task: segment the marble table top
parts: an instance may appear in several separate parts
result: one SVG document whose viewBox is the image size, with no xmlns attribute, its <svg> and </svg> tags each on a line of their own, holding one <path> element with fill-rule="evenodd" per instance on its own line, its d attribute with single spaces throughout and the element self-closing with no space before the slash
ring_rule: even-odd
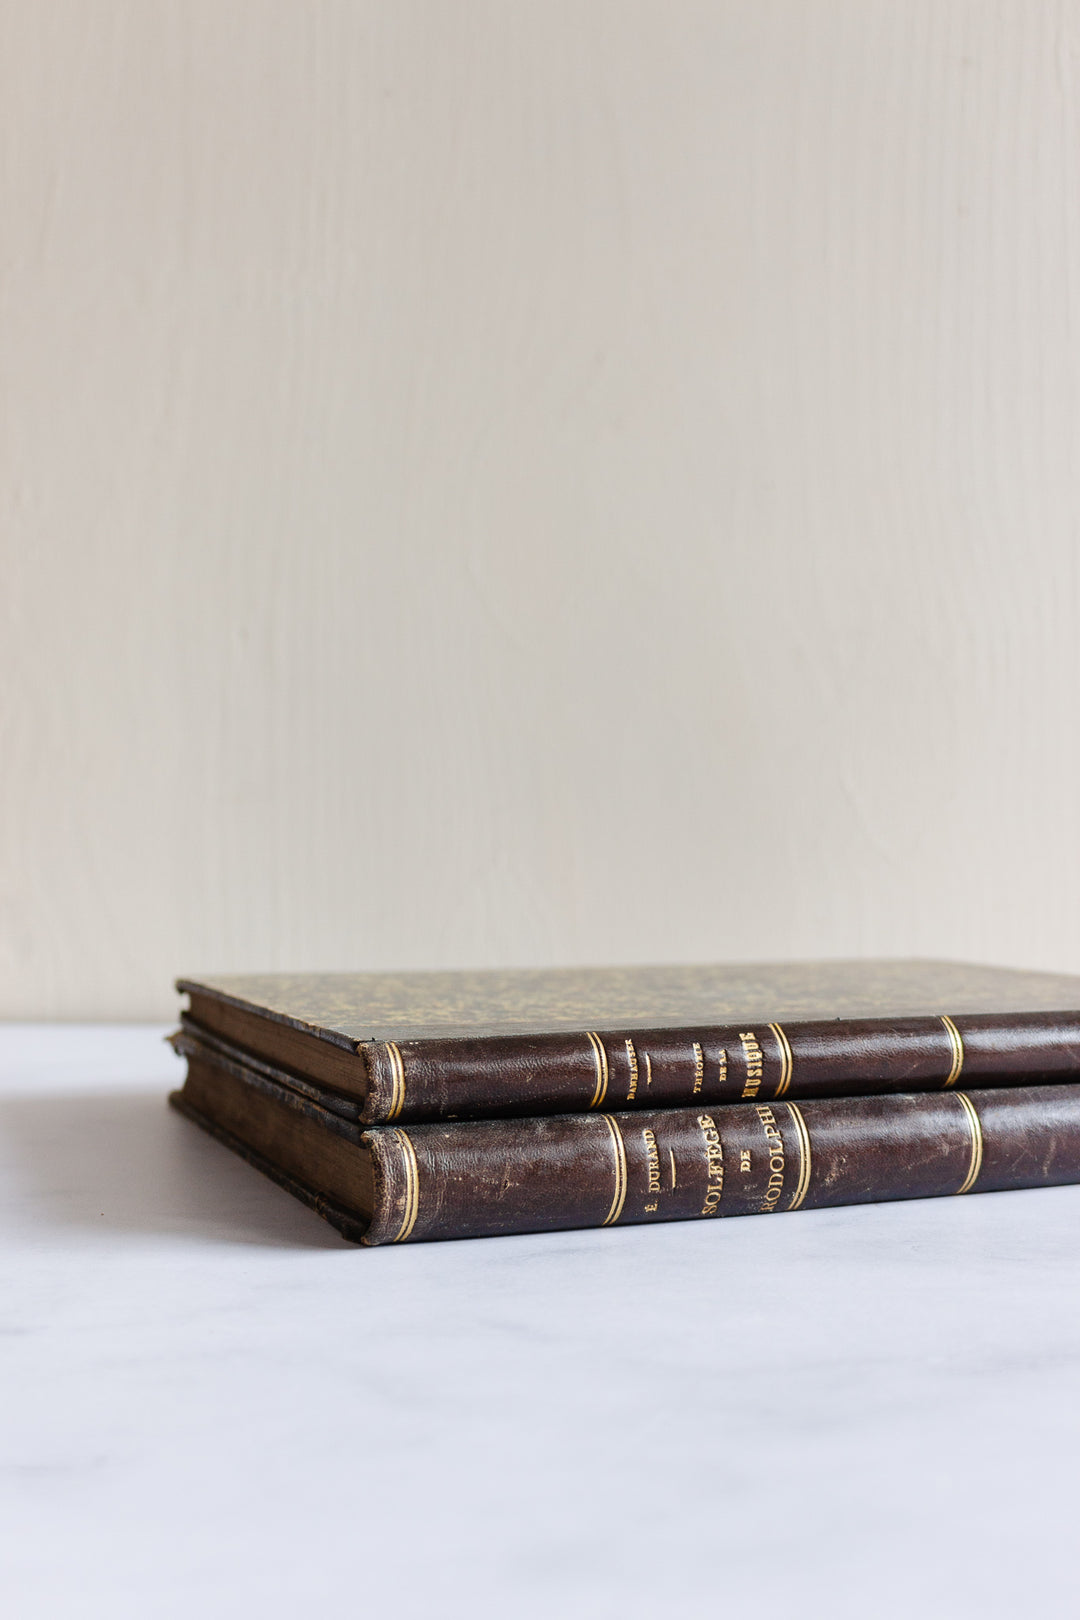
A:
<svg viewBox="0 0 1080 1620">
<path fill-rule="evenodd" d="M 1080 1418 L 1080 1187 L 717 1222 L 360 1251 L 164 1105 L 181 1069 L 155 1027 L 0 1027 L 3 1257 L 3 1590 L 6 1612 L 23 1620 L 182 1620 L 323 1613 L 457 1620 L 759 1615 L 861 1620 L 1072 1613 L 1077 1486 L 1072 1444 Z"/>
</svg>

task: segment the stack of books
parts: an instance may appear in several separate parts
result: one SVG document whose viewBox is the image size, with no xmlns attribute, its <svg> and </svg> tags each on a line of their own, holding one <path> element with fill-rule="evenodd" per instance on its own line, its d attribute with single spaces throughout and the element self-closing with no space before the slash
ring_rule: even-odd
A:
<svg viewBox="0 0 1080 1620">
<path fill-rule="evenodd" d="M 172 1042 L 189 1066 L 174 1106 L 321 1214 L 348 1238 L 367 1245 L 802 1210 L 834 1205 L 1080 1182 L 1080 978 L 940 962 L 863 961 L 759 966 L 447 973 L 224 976 L 179 981 L 190 1002 Z"/>
</svg>

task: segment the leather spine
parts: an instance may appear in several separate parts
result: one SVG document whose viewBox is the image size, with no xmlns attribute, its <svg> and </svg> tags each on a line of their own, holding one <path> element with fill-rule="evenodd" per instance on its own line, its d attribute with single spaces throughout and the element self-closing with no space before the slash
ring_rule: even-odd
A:
<svg viewBox="0 0 1080 1620">
<path fill-rule="evenodd" d="M 671 1108 L 831 1096 L 955 1090 L 960 1084 L 1011 1085 L 1018 1079 L 1080 1076 L 1080 1012 L 1068 1012 L 764 1023 L 688 1028 L 359 1042 L 370 1080 L 359 1118 L 364 1125 Z"/>
<path fill-rule="evenodd" d="M 781 1100 L 722 1106 L 373 1128 L 361 1138 L 373 1156 L 376 1212 L 362 1241 L 367 1245 L 784 1212 L 840 1205 L 1080 1182 L 1080 1083 L 1044 1086 L 804 1101 Z"/>
</svg>

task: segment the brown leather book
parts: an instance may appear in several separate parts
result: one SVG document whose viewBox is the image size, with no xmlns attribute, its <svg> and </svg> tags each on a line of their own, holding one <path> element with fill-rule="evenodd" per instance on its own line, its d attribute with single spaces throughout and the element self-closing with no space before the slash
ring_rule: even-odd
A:
<svg viewBox="0 0 1080 1620">
<path fill-rule="evenodd" d="M 175 1106 L 331 1221 L 348 1238 L 368 1245 L 791 1211 L 828 1206 L 1080 1182 L 1080 1083 L 893 1095 L 765 1102 L 368 1128 L 322 1106 L 314 1098 L 185 1035 L 176 1038 L 189 1059 L 187 1083 L 171 1099 Z"/>
<path fill-rule="evenodd" d="M 357 1105 L 359 1123 L 378 1124 L 697 1106 L 842 1095 L 955 1089 L 961 1082 L 992 1086 L 1033 1078 L 1080 1079 L 1080 978 L 935 961 L 856 961 L 732 966 L 377 974 L 275 974 L 184 979 L 177 986 L 191 999 L 184 1026 L 226 1042 Z"/>
</svg>

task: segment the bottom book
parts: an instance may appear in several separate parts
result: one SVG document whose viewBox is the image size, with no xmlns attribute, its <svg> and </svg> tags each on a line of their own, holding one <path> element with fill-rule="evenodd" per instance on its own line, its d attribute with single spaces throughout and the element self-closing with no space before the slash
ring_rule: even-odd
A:
<svg viewBox="0 0 1080 1620">
<path fill-rule="evenodd" d="M 320 1213 L 351 1240 L 370 1245 L 793 1211 L 828 1206 L 1080 1183 L 1080 1084 L 769 1103 L 739 1103 L 706 1110 L 687 1109 L 365 1128 L 318 1102 L 312 1087 L 183 1032 L 173 1042 L 188 1058 L 187 1080 L 172 1104 Z"/>
</svg>

